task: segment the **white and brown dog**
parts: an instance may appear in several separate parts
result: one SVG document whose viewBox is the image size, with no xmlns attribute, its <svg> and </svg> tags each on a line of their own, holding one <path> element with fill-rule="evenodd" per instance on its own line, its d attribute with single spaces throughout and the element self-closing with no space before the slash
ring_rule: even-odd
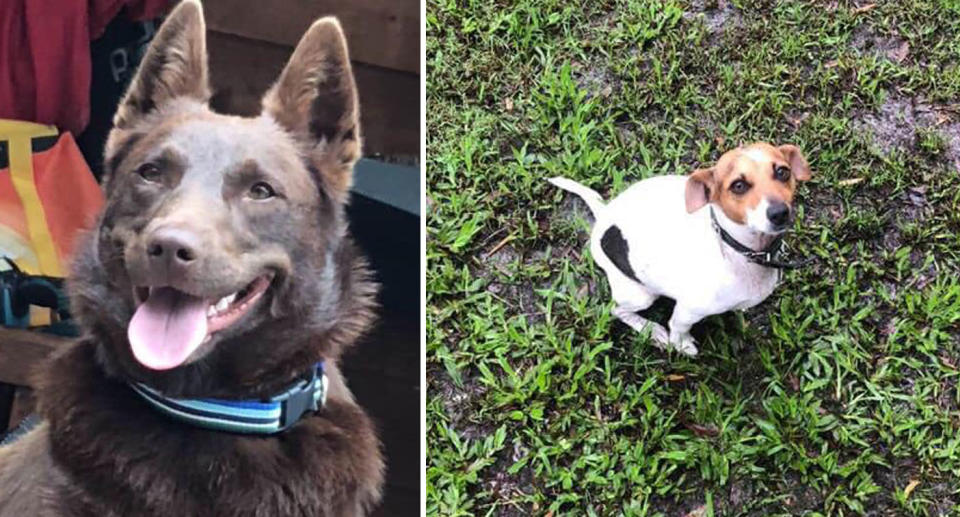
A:
<svg viewBox="0 0 960 517">
<path fill-rule="evenodd" d="M 550 182 L 583 198 L 596 218 L 591 237 L 591 252 L 595 261 L 607 274 L 615 302 L 614 315 L 637 331 L 649 331 L 657 344 L 669 344 L 682 353 L 692 356 L 699 352 L 690 331 L 693 324 L 710 315 L 753 307 L 770 295 L 778 282 L 782 268 L 793 265 L 777 261 L 782 235 L 793 222 L 792 200 L 798 181 L 808 180 L 812 175 L 807 161 L 796 146 L 756 143 L 729 151 L 711 168 L 697 170 L 688 176 L 662 176 L 639 181 L 606 205 L 598 193 L 570 179 L 551 177 Z M 649 308 L 660 295 L 674 298 L 676 304 L 669 322 L 669 329 L 641 317 L 636 312 Z"/>
</svg>

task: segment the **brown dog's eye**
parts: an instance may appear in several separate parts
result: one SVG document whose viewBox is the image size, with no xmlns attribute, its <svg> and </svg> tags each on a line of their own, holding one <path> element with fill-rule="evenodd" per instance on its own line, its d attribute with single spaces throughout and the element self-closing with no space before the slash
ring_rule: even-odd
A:
<svg viewBox="0 0 960 517">
<path fill-rule="evenodd" d="M 790 169 L 784 166 L 777 166 L 774 171 L 774 177 L 779 181 L 785 182 L 789 180 L 791 173 Z"/>
<path fill-rule="evenodd" d="M 734 194 L 741 195 L 747 192 L 750 188 L 750 184 L 740 178 L 731 183 L 729 188 Z"/>
<path fill-rule="evenodd" d="M 270 185 L 264 182 L 255 183 L 250 189 L 249 198 L 256 200 L 265 200 L 273 197 L 277 194 Z"/>
<path fill-rule="evenodd" d="M 137 174 L 146 181 L 152 183 L 159 183 L 162 177 L 162 173 L 156 165 L 151 163 L 147 163 L 140 166 L 136 171 Z"/>
</svg>

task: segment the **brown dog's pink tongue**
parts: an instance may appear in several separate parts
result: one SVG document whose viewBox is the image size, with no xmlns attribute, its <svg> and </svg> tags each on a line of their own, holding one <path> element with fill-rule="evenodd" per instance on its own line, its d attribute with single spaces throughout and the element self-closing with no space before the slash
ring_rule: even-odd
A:
<svg viewBox="0 0 960 517">
<path fill-rule="evenodd" d="M 206 315 L 208 303 L 203 299 L 166 287 L 151 289 L 148 299 L 138 307 L 128 326 L 128 337 L 134 357 L 146 367 L 157 370 L 164 370 L 174 368 L 180 365 L 200 346 L 207 334 L 207 319 Z"/>
</svg>

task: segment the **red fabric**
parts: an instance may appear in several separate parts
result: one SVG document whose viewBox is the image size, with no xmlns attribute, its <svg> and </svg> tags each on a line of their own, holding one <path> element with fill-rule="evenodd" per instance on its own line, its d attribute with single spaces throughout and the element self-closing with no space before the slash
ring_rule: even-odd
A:
<svg viewBox="0 0 960 517">
<path fill-rule="evenodd" d="M 1 0 L 0 5 L 0 118 L 25 120 L 54 125 L 62 130 L 79 134 L 89 122 L 90 57 L 90 41 L 102 35 L 106 26 L 125 5 L 135 20 L 155 18 L 165 11 L 171 0 Z"/>
</svg>

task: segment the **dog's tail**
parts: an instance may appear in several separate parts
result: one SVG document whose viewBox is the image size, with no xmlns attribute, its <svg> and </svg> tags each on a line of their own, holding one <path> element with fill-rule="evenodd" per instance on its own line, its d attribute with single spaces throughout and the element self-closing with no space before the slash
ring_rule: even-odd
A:
<svg viewBox="0 0 960 517">
<path fill-rule="evenodd" d="M 595 217 L 600 213 L 605 206 L 603 199 L 597 192 L 577 182 L 567 178 L 559 177 L 548 178 L 549 182 L 556 186 L 579 196 L 584 200 Z"/>
</svg>

